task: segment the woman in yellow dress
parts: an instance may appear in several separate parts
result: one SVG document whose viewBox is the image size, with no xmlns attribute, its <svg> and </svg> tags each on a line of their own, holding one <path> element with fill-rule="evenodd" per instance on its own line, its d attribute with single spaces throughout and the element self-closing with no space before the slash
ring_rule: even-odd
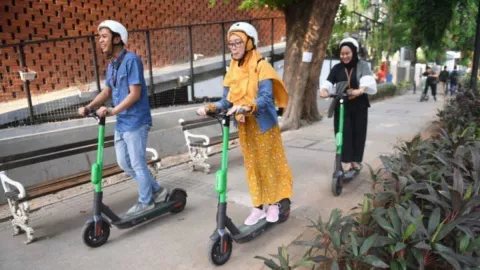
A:
<svg viewBox="0 0 480 270">
<path fill-rule="evenodd" d="M 261 55 L 256 49 L 258 42 L 258 35 L 256 29 L 248 23 L 240 22 L 233 24 L 228 32 L 227 38 L 228 46 L 231 52 L 232 59 L 223 83 L 224 91 L 222 99 L 214 104 L 208 104 L 197 111 L 198 115 L 206 115 L 206 111 L 213 111 L 228 110 L 227 115 L 235 115 L 234 123 L 238 127 L 240 143 L 244 159 L 247 180 L 252 201 L 254 206 L 250 214 L 245 221 L 245 225 L 253 225 L 263 218 L 272 223 L 278 221 L 279 215 L 279 201 L 283 199 L 290 199 L 292 195 L 292 186 L 293 180 L 291 171 L 287 161 L 283 145 L 275 107 L 284 108 L 288 101 L 288 96 L 283 83 L 271 65 L 263 59 Z M 235 114 L 239 109 L 243 109 L 247 114 Z M 263 208 L 264 204 L 269 205 L 267 211 Z"/>
</svg>

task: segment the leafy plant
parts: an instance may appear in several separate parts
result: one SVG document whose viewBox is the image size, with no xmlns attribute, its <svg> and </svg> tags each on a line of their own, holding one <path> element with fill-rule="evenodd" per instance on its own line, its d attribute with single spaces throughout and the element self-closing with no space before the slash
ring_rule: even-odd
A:
<svg viewBox="0 0 480 270">
<path fill-rule="evenodd" d="M 397 86 L 394 84 L 389 83 L 385 83 L 377 86 L 377 94 L 376 94 L 369 98 L 372 100 L 381 99 L 381 98 L 394 96 L 397 92 Z"/>
<path fill-rule="evenodd" d="M 344 217 L 338 209 L 333 210 L 326 222 L 320 217 L 310 225 L 318 232 L 312 241 L 293 242 L 297 245 L 308 247 L 299 264 L 326 269 L 406 269 L 480 269 L 480 101 L 472 91 L 458 93 L 456 98 L 450 101 L 438 115 L 442 128 L 440 133 L 427 140 L 417 136 L 410 141 L 401 143 L 395 147 L 395 154 L 381 157 L 382 168 L 375 170 L 369 166 L 373 192 L 364 196 L 364 201 Z M 291 268 L 272 268 L 275 269 L 295 269 Z"/>
</svg>

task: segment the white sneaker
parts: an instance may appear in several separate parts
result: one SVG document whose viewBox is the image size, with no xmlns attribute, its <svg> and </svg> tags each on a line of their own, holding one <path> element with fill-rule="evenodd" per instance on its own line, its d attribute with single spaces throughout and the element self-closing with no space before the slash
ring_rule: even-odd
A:
<svg viewBox="0 0 480 270">
<path fill-rule="evenodd" d="M 161 187 L 159 191 L 155 193 L 152 194 L 152 200 L 153 200 L 155 204 L 161 203 L 161 202 L 165 201 L 166 196 L 168 195 L 169 191 L 167 188 Z"/>
<path fill-rule="evenodd" d="M 279 205 L 277 204 L 272 204 L 274 205 L 270 205 L 268 208 L 266 216 L 266 220 L 271 223 L 274 223 L 278 221 L 279 219 Z"/>
<path fill-rule="evenodd" d="M 254 225 L 260 220 L 266 217 L 266 215 L 265 211 L 257 208 L 253 208 L 250 215 L 247 218 L 244 223 L 245 225 L 249 226 Z"/>
</svg>

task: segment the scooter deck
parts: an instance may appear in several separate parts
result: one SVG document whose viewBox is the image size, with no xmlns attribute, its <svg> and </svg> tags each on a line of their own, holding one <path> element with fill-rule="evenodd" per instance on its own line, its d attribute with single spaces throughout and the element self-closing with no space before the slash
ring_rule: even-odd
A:
<svg viewBox="0 0 480 270">
<path fill-rule="evenodd" d="M 148 212 L 133 216 L 123 216 L 119 221 L 111 223 L 115 226 L 120 229 L 130 228 L 144 222 L 153 218 L 164 214 L 168 212 L 175 207 L 176 201 L 170 202 L 163 202 L 156 204 L 154 208 Z"/>
<path fill-rule="evenodd" d="M 352 170 L 348 171 L 344 173 L 344 176 L 343 180 L 346 181 L 350 181 L 354 179 L 360 172 L 360 170 Z"/>
<path fill-rule="evenodd" d="M 241 234 L 235 235 L 233 237 L 236 243 L 243 243 L 248 242 L 260 235 L 262 234 L 276 223 L 271 223 L 266 221 L 266 219 L 262 219 L 255 224 L 250 226 L 244 225 L 242 225 L 238 228 Z"/>
</svg>

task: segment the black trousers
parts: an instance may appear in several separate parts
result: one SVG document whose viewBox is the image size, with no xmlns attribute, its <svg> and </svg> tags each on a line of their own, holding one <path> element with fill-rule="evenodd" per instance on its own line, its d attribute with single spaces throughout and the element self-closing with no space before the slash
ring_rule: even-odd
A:
<svg viewBox="0 0 480 270">
<path fill-rule="evenodd" d="M 430 85 L 432 96 L 434 96 L 435 98 L 436 94 L 436 90 L 437 84 L 427 84 L 426 82 L 425 87 L 423 94 L 426 95 L 428 91 L 428 88 Z"/>
<path fill-rule="evenodd" d="M 347 163 L 356 162 L 360 163 L 363 159 L 367 133 L 368 113 L 368 107 L 363 108 L 357 108 L 353 111 L 345 110 L 344 118 L 343 139 L 342 158 L 342 162 Z M 339 109 L 337 108 L 334 114 L 334 125 L 335 135 L 338 131 L 339 125 Z"/>
</svg>

